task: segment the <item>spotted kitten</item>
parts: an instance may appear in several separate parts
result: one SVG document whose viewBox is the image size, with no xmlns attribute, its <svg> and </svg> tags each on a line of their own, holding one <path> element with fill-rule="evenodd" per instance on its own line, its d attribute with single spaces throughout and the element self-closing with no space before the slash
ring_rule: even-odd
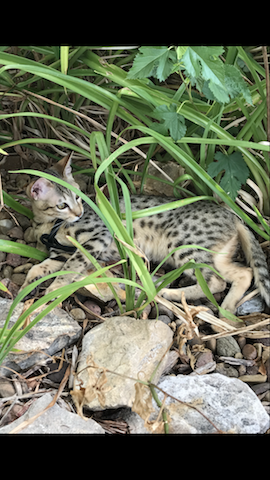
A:
<svg viewBox="0 0 270 480">
<path fill-rule="evenodd" d="M 190 205 L 141 219 L 134 220 L 134 241 L 150 260 L 159 263 L 172 249 L 187 244 L 187 248 L 179 250 L 171 255 L 169 263 L 172 268 L 179 268 L 190 259 L 213 266 L 225 279 L 220 278 L 209 269 L 203 267 L 202 272 L 212 293 L 222 292 L 226 287 L 226 282 L 232 283 L 231 288 L 221 306 L 234 314 L 238 302 L 249 287 L 254 274 L 255 284 L 269 306 L 270 277 L 263 252 L 254 236 L 236 215 L 226 209 L 211 202 L 202 201 Z M 65 235 L 70 235 L 78 240 L 95 258 L 105 261 L 119 258 L 118 251 L 111 235 L 99 217 L 87 204 L 83 205 L 80 197 L 64 187 L 40 177 L 28 186 L 27 195 L 31 199 L 34 216 L 33 229 L 35 240 L 42 241 L 50 250 L 50 256 L 43 262 L 32 267 L 22 288 L 41 277 L 60 270 L 72 270 L 82 274 L 91 264 L 79 250 L 74 250 Z M 165 288 L 159 293 L 167 299 L 179 301 L 183 290 L 187 300 L 194 300 L 204 296 L 194 274 L 194 269 L 185 271 L 192 285 L 181 288 Z M 79 188 L 71 173 L 70 156 L 66 156 L 47 172 Z M 139 195 L 131 197 L 133 211 L 170 202 L 168 198 Z M 46 291 L 48 293 L 81 277 L 77 275 L 71 274 L 57 277 Z M 240 244 L 250 266 L 245 266 L 233 261 Z M 192 244 L 196 244 L 220 253 L 214 254 L 198 249 L 188 248 Z M 57 219 L 64 220 L 59 228 Z M 54 229 L 55 236 L 48 234 Z M 123 201 L 121 207 L 124 212 Z"/>
</svg>

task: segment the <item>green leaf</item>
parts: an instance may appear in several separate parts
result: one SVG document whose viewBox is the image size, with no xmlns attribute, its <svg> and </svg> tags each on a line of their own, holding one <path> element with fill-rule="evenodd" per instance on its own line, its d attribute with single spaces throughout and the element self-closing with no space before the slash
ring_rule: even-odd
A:
<svg viewBox="0 0 270 480">
<path fill-rule="evenodd" d="M 212 162 L 209 166 L 207 171 L 209 175 L 213 178 L 217 176 L 221 172 L 225 171 L 221 181 L 220 185 L 234 201 L 240 188 L 242 184 L 245 184 L 248 177 L 250 173 L 248 168 L 240 152 L 235 152 L 230 155 L 225 155 L 221 152 L 217 152 L 214 158 L 218 161 L 216 162 Z"/>
<path fill-rule="evenodd" d="M 154 46 L 148 46 L 139 48 L 139 52 L 136 56 L 132 67 L 128 73 L 126 78 L 133 79 L 141 79 L 147 77 L 153 76 L 159 80 L 160 82 L 165 80 L 170 74 L 172 72 L 173 66 L 176 61 L 176 53 L 172 50 L 167 47 L 162 46 L 158 47 Z"/>
<path fill-rule="evenodd" d="M 160 124 L 154 123 L 151 124 L 151 128 L 158 132 L 166 135 L 169 132 L 174 141 L 178 141 L 185 135 L 186 131 L 185 121 L 184 117 L 177 112 L 177 104 L 172 104 L 169 108 L 165 105 L 158 106 L 153 112 L 160 121 L 164 122 Z"/>
<path fill-rule="evenodd" d="M 214 86 L 215 90 L 217 86 L 222 87 L 224 86 L 224 66 L 222 61 L 217 57 L 223 53 L 224 49 L 223 47 L 217 47 L 213 46 L 209 47 L 201 46 L 196 47 L 194 46 L 187 49 L 181 60 L 184 65 L 187 75 L 190 77 L 192 84 L 196 83 L 197 88 L 201 93 L 203 84 L 201 80 L 208 81 L 211 92 Z M 213 92 L 218 100 L 218 92 Z"/>
<path fill-rule="evenodd" d="M 225 76 L 224 79 L 224 86 L 216 86 L 212 84 L 210 89 L 209 82 L 205 82 L 203 87 L 202 92 L 208 100 L 215 100 L 221 103 L 228 103 L 241 93 L 248 104 L 253 105 L 251 95 L 247 85 L 243 79 L 238 69 L 234 66 L 225 64 L 224 67 Z"/>
<path fill-rule="evenodd" d="M 232 100 L 241 93 L 248 104 L 253 105 L 252 98 L 249 90 L 246 83 L 242 77 L 238 69 L 234 66 L 225 64 L 224 66 L 225 72 L 225 85 L 230 96 Z"/>
</svg>

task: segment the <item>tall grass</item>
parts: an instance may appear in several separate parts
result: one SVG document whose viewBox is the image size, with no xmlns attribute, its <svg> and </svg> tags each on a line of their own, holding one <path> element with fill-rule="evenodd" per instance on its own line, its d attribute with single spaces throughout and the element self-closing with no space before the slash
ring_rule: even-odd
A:
<svg viewBox="0 0 270 480">
<path fill-rule="evenodd" d="M 136 192 L 135 179 L 142 193 L 148 176 L 147 170 L 150 159 L 166 162 L 170 158 L 185 168 L 185 175 L 172 183 L 165 179 L 155 178 L 172 185 L 179 196 L 183 191 L 184 197 L 177 205 L 215 196 L 227 204 L 251 228 L 265 239 L 269 238 L 265 216 L 270 215 L 269 196 L 269 145 L 261 142 L 266 142 L 266 102 L 270 101 L 266 96 L 265 68 L 252 57 L 251 48 L 227 47 L 224 56 L 224 62 L 236 65 L 249 82 L 249 90 L 253 105 L 248 105 L 240 95 L 225 105 L 206 99 L 186 85 L 181 71 L 170 76 L 164 84 L 143 79 L 128 79 L 128 72 L 138 50 L 119 47 L 117 51 L 100 49 L 92 47 L 50 47 L 22 46 L 15 49 L 0 46 L 0 93 L 1 115 L 0 147 L 3 152 L 10 153 L 19 146 L 30 151 L 39 158 L 50 157 L 56 159 L 67 151 L 73 150 L 78 157 L 91 160 L 91 167 L 81 170 L 74 163 L 75 175 L 81 171 L 93 178 L 97 203 L 92 202 L 86 195 L 76 191 L 96 212 L 102 219 L 111 233 L 115 235 L 123 265 L 127 296 L 126 311 L 142 308 L 144 303 L 153 300 L 158 290 L 142 257 L 138 255 L 133 240 L 132 219 L 174 208 L 176 204 L 158 206 L 155 210 L 132 213 L 129 192 Z M 244 210 L 206 172 L 208 166 L 213 160 L 215 152 L 220 149 L 229 154 L 235 151 L 240 151 L 250 171 L 250 177 L 256 185 L 262 197 L 263 209 L 257 211 L 258 222 Z M 168 106 L 176 104 L 187 125 L 186 134 L 177 142 L 153 129 L 153 123 L 156 119 L 155 109 L 162 105 Z M 4 251 L 15 251 L 21 255 L 44 260 L 44 253 L 25 245 L 0 240 L 0 248 Z M 31 218 L 32 213 L 7 193 L 3 192 L 5 204 Z M 126 154 L 139 156 L 144 165 L 142 171 L 132 168 Z M 96 107 L 106 114 L 106 123 L 92 117 Z M 137 275 L 140 280 L 142 293 L 135 302 L 135 287 Z M 125 215 L 121 216 L 119 206 L 119 190 L 124 197 Z M 62 300 L 64 295 L 75 287 L 71 285 L 53 302 L 54 306 Z M 101 187 L 106 182 L 111 202 L 106 198 Z M 47 174 L 24 169 L 25 173 L 34 174 L 50 178 Z M 187 180 L 191 186 L 187 189 L 182 182 Z M 120 129 L 115 134 L 115 126 L 118 122 Z M 242 186 L 247 192 L 252 193 L 248 186 Z M 11 125 L 16 125 L 17 138 Z M 98 278 L 94 276 L 90 281 L 99 282 Z M 124 217 L 126 222 L 125 227 L 122 222 Z M 255 211 L 258 206 L 255 198 Z"/>
</svg>

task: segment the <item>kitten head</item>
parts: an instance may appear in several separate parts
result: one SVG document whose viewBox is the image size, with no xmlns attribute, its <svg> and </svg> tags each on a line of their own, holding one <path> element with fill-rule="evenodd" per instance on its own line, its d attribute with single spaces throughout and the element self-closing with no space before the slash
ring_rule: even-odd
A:
<svg viewBox="0 0 270 480">
<path fill-rule="evenodd" d="M 70 190 L 56 183 L 41 177 L 37 180 L 30 183 L 26 190 L 27 196 L 31 199 L 34 216 L 38 223 L 45 222 L 43 223 L 52 222 L 54 219 L 59 218 L 71 222 L 77 221 L 83 214 L 82 199 Z M 49 173 L 63 180 L 79 189 L 78 185 L 74 180 L 71 171 L 71 154 L 69 154 L 48 170 Z"/>
</svg>

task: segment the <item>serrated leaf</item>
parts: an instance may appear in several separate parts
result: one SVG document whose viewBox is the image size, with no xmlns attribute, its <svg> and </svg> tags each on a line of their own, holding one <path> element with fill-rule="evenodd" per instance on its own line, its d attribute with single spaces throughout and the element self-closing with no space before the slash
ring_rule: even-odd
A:
<svg viewBox="0 0 270 480">
<path fill-rule="evenodd" d="M 235 152 L 230 155 L 226 155 L 220 152 L 217 152 L 214 158 L 218 161 L 216 162 L 212 162 L 209 166 L 207 172 L 213 179 L 221 172 L 225 171 L 220 183 L 220 185 L 230 197 L 235 201 L 238 191 L 241 187 L 241 185 L 246 183 L 246 181 L 249 176 L 249 170 L 240 152 Z"/>
<path fill-rule="evenodd" d="M 225 85 L 229 95 L 232 99 L 236 97 L 241 93 L 248 104 L 253 105 L 251 95 L 246 83 L 242 77 L 238 69 L 234 66 L 225 64 L 224 66 L 225 70 Z"/>
<path fill-rule="evenodd" d="M 217 47 L 213 46 L 209 47 L 201 46 L 196 47 L 194 46 L 187 49 L 181 60 L 185 67 L 188 76 L 194 79 L 196 83 L 199 90 L 201 91 L 201 86 L 197 84 L 197 79 L 201 77 L 205 81 L 209 81 L 209 89 L 213 85 L 217 85 L 221 87 L 224 85 L 224 66 L 222 61 L 217 57 L 222 54 L 224 50 L 223 47 Z"/>
<path fill-rule="evenodd" d="M 180 60 L 183 56 L 188 48 L 188 46 L 178 46 L 176 50 L 177 55 L 177 59 Z"/>
<path fill-rule="evenodd" d="M 164 81 L 168 77 L 172 71 L 174 64 L 177 60 L 175 51 L 168 48 L 169 47 L 163 46 L 158 47 L 152 46 L 145 47 L 140 47 L 139 52 L 136 56 L 134 60 L 133 65 L 127 75 L 127 78 L 134 79 L 141 79 L 147 77 L 153 76 L 160 81 Z"/>
<path fill-rule="evenodd" d="M 212 84 L 210 86 L 209 82 L 205 82 L 202 89 L 202 93 L 205 95 L 208 100 L 215 100 L 221 103 L 227 103 L 232 100 L 241 93 L 248 104 L 253 105 L 251 95 L 249 90 L 238 69 L 234 66 L 225 64 L 224 67 L 225 76 L 224 79 L 224 86 L 219 86 Z"/>
<path fill-rule="evenodd" d="M 166 105 L 162 105 L 158 107 L 154 110 L 155 116 L 163 122 L 159 124 L 155 123 L 151 124 L 151 128 L 152 128 L 160 133 L 164 134 L 169 131 L 170 135 L 174 141 L 180 140 L 184 136 L 186 132 L 186 128 L 185 121 L 184 117 L 177 112 L 177 104 L 172 104 L 169 109 Z"/>
</svg>

